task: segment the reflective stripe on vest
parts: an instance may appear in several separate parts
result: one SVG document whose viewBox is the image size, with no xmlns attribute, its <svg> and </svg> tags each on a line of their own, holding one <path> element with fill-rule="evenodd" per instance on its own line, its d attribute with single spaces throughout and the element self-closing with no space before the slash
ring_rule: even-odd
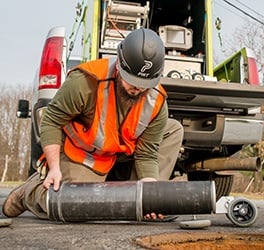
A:
<svg viewBox="0 0 264 250">
<path fill-rule="evenodd" d="M 140 119 L 138 123 L 138 125 L 135 132 L 134 137 L 137 138 L 141 135 L 148 125 L 153 118 L 153 112 L 150 111 L 152 111 L 154 107 L 158 97 L 160 93 L 156 90 L 154 89 L 150 89 L 148 95 L 146 96 L 147 100 L 144 102 L 144 106 L 142 110 L 142 114 L 140 114 Z M 162 87 L 159 84 L 158 88 Z"/>
<path fill-rule="evenodd" d="M 119 135 L 119 125 L 117 123 L 116 107 L 115 88 L 115 84 L 112 80 L 108 80 L 114 72 L 115 62 L 105 59 L 97 60 L 96 67 L 97 70 L 91 71 L 94 67 L 93 62 L 82 64 L 78 68 L 85 72 L 94 76 L 98 79 L 97 99 L 96 103 L 94 119 L 90 128 L 84 128 L 83 125 L 76 122 L 71 122 L 64 127 L 64 130 L 67 135 L 65 142 L 65 152 L 68 157 L 74 161 L 81 163 L 91 168 L 95 171 L 102 174 L 108 173 L 116 159 L 116 153 L 125 153 L 129 155 L 133 153 L 136 145 L 136 140 L 144 131 L 148 125 L 157 115 L 164 101 L 166 93 L 160 85 L 155 89 L 150 89 L 147 95 L 141 98 L 139 102 L 132 107 L 128 114 L 124 119 Z M 101 62 L 100 67 L 100 71 L 98 71 L 98 61 Z M 124 142 L 122 145 L 118 137 L 120 136 Z"/>
<path fill-rule="evenodd" d="M 104 100 L 103 104 L 102 113 L 100 119 L 102 124 L 103 123 L 104 125 L 106 118 L 106 111 L 108 103 L 108 91 L 109 83 L 108 81 L 104 89 Z M 106 75 L 105 78 L 98 78 L 101 79 L 108 79 L 112 77 L 114 72 L 115 68 L 116 59 L 112 57 L 113 58 L 109 58 L 109 62 Z M 103 141 L 104 135 L 104 131 L 103 129 L 99 129 L 95 141 L 95 145 L 99 145 L 97 146 L 102 149 L 104 140 Z M 102 72 L 102 71 L 103 70 L 99 71 Z"/>
</svg>

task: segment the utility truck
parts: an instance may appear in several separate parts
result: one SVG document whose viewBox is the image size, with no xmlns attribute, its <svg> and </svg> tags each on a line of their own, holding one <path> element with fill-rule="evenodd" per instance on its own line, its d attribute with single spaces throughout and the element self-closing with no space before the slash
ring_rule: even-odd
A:
<svg viewBox="0 0 264 250">
<path fill-rule="evenodd" d="M 250 49 L 244 48 L 214 69 L 213 65 L 212 8 L 210 0 L 172 0 L 135 1 L 94 0 L 91 5 L 79 5 L 80 25 L 89 21 L 92 27 L 89 37 L 90 46 L 83 44 L 89 52 L 89 57 L 85 54 L 78 57 L 71 56 L 73 43 L 66 38 L 66 32 L 64 27 L 54 27 L 48 33 L 34 85 L 35 91 L 31 108 L 28 100 L 20 100 L 17 116 L 23 118 L 31 117 L 32 122 L 31 131 L 31 163 L 30 170 L 34 171 L 37 160 L 42 152 L 40 144 L 40 121 L 48 104 L 63 83 L 68 70 L 75 65 L 83 61 L 112 56 L 116 56 L 116 49 L 119 42 L 133 30 L 143 27 L 153 29 L 161 38 L 166 49 L 165 66 L 161 82 L 168 94 L 169 117 L 179 120 L 184 128 L 184 137 L 180 154 L 171 177 L 186 174 L 189 181 L 198 180 L 215 180 L 217 199 L 230 193 L 233 181 L 233 175 L 226 171 L 233 170 L 241 170 L 258 171 L 262 167 L 259 157 L 241 159 L 238 155 L 243 145 L 256 143 L 262 140 L 263 126 L 263 117 L 261 113 L 261 107 L 264 103 L 264 88 L 260 86 L 255 57 Z M 93 15 L 87 15 L 87 9 L 92 10 Z"/>
</svg>

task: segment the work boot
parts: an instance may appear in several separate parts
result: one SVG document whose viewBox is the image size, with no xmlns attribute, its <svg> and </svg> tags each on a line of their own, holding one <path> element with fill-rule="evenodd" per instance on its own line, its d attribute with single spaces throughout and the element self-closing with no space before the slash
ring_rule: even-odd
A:
<svg viewBox="0 0 264 250">
<path fill-rule="evenodd" d="M 25 189 L 26 183 L 25 183 L 12 190 L 6 199 L 3 205 L 2 210 L 3 214 L 8 217 L 16 217 L 26 211 L 26 209 L 23 204 L 22 199 L 24 196 Z"/>
<path fill-rule="evenodd" d="M 2 211 L 5 216 L 10 217 L 16 217 L 18 216 L 27 210 L 24 205 L 23 202 L 23 200 L 25 192 L 25 188 L 38 173 L 34 173 L 33 175 L 29 177 L 25 183 L 17 187 L 13 190 L 10 193 L 7 197 L 2 207 Z"/>
</svg>

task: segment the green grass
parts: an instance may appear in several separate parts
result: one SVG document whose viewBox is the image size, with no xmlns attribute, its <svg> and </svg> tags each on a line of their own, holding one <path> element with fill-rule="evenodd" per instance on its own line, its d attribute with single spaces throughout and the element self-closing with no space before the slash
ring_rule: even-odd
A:
<svg viewBox="0 0 264 250">
<path fill-rule="evenodd" d="M 0 182 L 0 187 L 3 188 L 12 188 L 20 185 L 24 183 L 23 181 L 7 181 L 3 182 Z"/>
</svg>

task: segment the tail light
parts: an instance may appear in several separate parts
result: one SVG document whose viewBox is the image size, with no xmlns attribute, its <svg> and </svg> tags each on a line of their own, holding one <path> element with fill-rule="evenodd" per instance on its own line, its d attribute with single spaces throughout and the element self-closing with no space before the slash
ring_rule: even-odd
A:
<svg viewBox="0 0 264 250">
<path fill-rule="evenodd" d="M 257 64 L 255 58 L 251 57 L 248 57 L 248 80 L 249 84 L 254 85 L 260 85 L 259 75 L 258 73 Z"/>
<path fill-rule="evenodd" d="M 62 60 L 63 46 L 63 37 L 51 37 L 46 40 L 46 42 L 43 51 L 41 60 L 39 76 L 39 89 L 52 88 L 59 88 L 61 85 Z"/>
</svg>

